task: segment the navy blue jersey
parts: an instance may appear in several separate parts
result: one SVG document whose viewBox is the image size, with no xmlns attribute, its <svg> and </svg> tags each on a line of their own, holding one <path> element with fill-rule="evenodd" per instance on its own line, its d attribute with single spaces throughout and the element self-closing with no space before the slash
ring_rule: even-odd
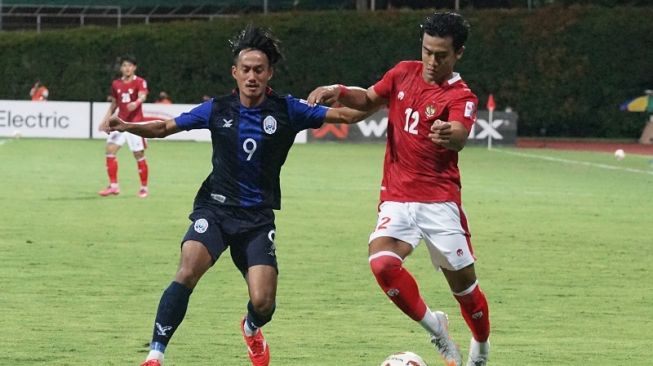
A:
<svg viewBox="0 0 653 366">
<path fill-rule="evenodd" d="M 211 131 L 213 149 L 212 162 L 213 168 L 211 173 L 203 183 L 195 199 L 195 205 L 223 205 L 250 208 L 280 208 L 280 186 L 279 182 L 280 170 L 294 141 L 296 134 L 304 129 L 320 127 L 325 119 L 327 108 L 322 106 L 308 106 L 305 101 L 289 96 L 280 96 L 269 90 L 265 102 L 254 108 L 246 108 L 240 102 L 238 91 L 228 95 L 214 98 L 175 118 L 175 122 L 180 129 L 186 130 L 207 128 Z"/>
</svg>

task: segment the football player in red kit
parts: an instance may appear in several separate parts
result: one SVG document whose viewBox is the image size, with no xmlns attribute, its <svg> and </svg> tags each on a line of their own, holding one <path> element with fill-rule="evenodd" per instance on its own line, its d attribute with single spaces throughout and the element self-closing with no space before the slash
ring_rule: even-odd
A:
<svg viewBox="0 0 653 366">
<path fill-rule="evenodd" d="M 477 98 L 459 75 L 453 71 L 455 63 L 462 57 L 470 25 L 458 13 L 438 12 L 427 17 L 422 25 L 421 61 L 404 61 L 391 68 L 380 81 L 368 89 L 339 85 L 323 86 L 316 89 L 309 95 L 308 103 L 331 103 L 336 101 L 346 106 L 366 112 L 382 105 L 389 105 L 389 115 L 386 150 L 377 224 L 369 242 L 369 262 L 374 276 L 386 295 L 407 315 L 427 330 L 434 345 L 448 366 L 461 366 L 462 360 L 459 349 L 449 336 L 447 315 L 440 311 L 431 311 L 422 298 L 415 279 L 402 264 L 422 239 L 426 243 L 433 265 L 442 271 L 472 333 L 469 355 L 467 366 L 483 366 L 488 363 L 490 326 L 488 305 L 484 294 L 479 287 L 474 266 L 475 261 L 467 220 L 461 204 L 461 185 L 458 165 L 458 152 L 463 149 L 476 116 Z"/>
<path fill-rule="evenodd" d="M 111 87 L 111 104 L 99 127 L 101 131 L 105 130 L 109 119 L 118 108 L 118 116 L 123 120 L 133 122 L 139 122 L 143 121 L 142 103 L 145 102 L 148 92 L 146 80 L 136 75 L 137 64 L 134 56 L 122 56 L 120 62 L 121 78 L 114 80 Z M 146 141 L 142 137 L 126 132 L 113 131 L 109 135 L 106 146 L 106 163 L 109 180 L 109 186 L 98 193 L 102 196 L 118 195 L 120 191 L 117 178 L 118 164 L 116 157 L 117 152 L 126 141 L 136 160 L 141 184 L 138 194 L 139 197 L 144 198 L 148 196 L 148 167 L 145 156 Z"/>
</svg>

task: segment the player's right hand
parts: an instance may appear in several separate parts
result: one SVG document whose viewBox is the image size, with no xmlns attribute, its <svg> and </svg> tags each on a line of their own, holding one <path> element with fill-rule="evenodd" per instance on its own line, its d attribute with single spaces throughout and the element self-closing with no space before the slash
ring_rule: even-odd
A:
<svg viewBox="0 0 653 366">
<path fill-rule="evenodd" d="M 335 85 L 325 86 L 321 86 L 312 91 L 309 95 L 307 99 L 309 105 L 322 104 L 329 105 L 337 101 L 340 94 L 340 86 L 336 84 Z"/>
</svg>

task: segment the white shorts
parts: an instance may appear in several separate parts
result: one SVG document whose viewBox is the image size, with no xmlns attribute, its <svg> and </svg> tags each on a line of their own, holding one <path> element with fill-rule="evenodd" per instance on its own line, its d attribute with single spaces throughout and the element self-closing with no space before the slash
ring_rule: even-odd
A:
<svg viewBox="0 0 653 366">
<path fill-rule="evenodd" d="M 143 151 L 147 146 L 146 140 L 142 137 L 128 132 L 122 132 L 114 131 L 109 134 L 107 139 L 107 143 L 123 146 L 126 141 L 129 147 L 132 152 Z"/>
<path fill-rule="evenodd" d="M 406 242 L 415 248 L 423 238 L 429 251 L 433 265 L 437 268 L 441 267 L 450 270 L 459 270 L 475 262 L 466 217 L 461 207 L 453 202 L 429 203 L 407 202 L 396 202 L 388 201 L 381 204 L 379 208 L 378 219 L 375 230 L 370 236 L 370 243 L 375 239 L 381 237 L 391 237 Z"/>
</svg>

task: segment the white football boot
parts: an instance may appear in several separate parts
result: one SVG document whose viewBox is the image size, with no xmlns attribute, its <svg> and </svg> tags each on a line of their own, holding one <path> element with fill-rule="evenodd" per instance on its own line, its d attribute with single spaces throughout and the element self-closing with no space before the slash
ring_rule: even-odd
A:
<svg viewBox="0 0 653 366">
<path fill-rule="evenodd" d="M 489 354 L 490 348 L 490 344 L 489 340 L 485 342 L 478 342 L 472 337 L 470 342 L 470 346 L 469 350 L 468 359 L 466 366 L 486 366 L 488 361 Z"/>
<path fill-rule="evenodd" d="M 462 366 L 462 358 L 458 347 L 450 336 L 448 330 L 448 317 L 444 312 L 436 311 L 432 313 L 438 320 L 441 326 L 441 333 L 436 335 L 437 334 L 431 334 L 431 342 L 436 348 L 436 349 L 445 362 L 446 366 Z"/>
</svg>

